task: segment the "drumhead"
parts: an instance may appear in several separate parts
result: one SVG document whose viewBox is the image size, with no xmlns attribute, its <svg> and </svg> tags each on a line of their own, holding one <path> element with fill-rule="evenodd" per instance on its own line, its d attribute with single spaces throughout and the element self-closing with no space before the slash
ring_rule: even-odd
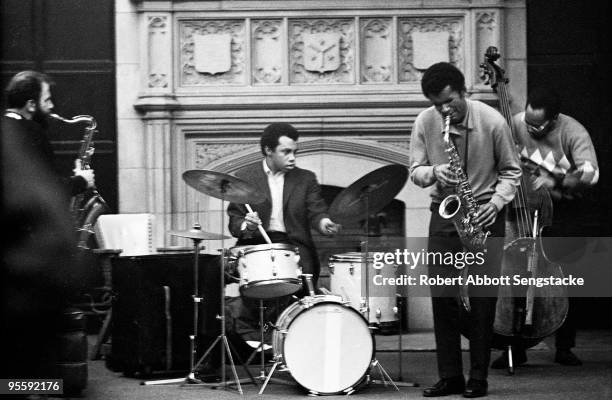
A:
<svg viewBox="0 0 612 400">
<path fill-rule="evenodd" d="M 340 303 L 332 302 L 322 302 L 311 307 L 298 314 L 290 324 L 283 345 L 283 356 L 286 364 L 295 380 L 306 389 L 322 394 L 331 394 L 338 393 L 355 386 L 360 382 L 369 369 L 374 351 L 373 338 L 365 320 L 357 311 Z"/>
</svg>

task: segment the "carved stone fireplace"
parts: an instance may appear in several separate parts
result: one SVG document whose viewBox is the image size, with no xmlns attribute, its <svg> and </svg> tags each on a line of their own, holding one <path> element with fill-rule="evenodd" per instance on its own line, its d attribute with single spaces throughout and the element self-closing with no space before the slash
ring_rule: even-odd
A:
<svg viewBox="0 0 612 400">
<path fill-rule="evenodd" d="M 428 105 L 420 91 L 420 77 L 427 67 L 436 61 L 449 61 L 465 72 L 467 88 L 473 98 L 496 103 L 491 88 L 480 81 L 478 66 L 488 45 L 499 47 L 505 68 L 513 78 L 510 89 L 518 108 L 524 103 L 526 82 L 525 15 L 524 0 L 376 1 L 357 0 L 335 1 L 313 0 L 223 1 L 117 0 L 117 52 L 119 172 L 119 200 L 121 213 L 149 212 L 156 214 L 156 245 L 183 244 L 165 234 L 169 229 L 187 229 L 197 220 L 207 232 L 226 231 L 221 202 L 187 187 L 180 175 L 186 170 L 198 168 L 230 173 L 262 159 L 257 139 L 265 126 L 276 121 L 288 121 L 300 131 L 298 166 L 315 171 L 320 183 L 344 188 L 374 169 L 392 163 L 407 165 L 410 133 L 415 116 Z M 405 236 L 426 236 L 429 211 L 427 192 L 408 182 L 396 198 L 404 203 Z M 219 242 L 205 243 L 212 250 L 220 247 Z"/>
</svg>

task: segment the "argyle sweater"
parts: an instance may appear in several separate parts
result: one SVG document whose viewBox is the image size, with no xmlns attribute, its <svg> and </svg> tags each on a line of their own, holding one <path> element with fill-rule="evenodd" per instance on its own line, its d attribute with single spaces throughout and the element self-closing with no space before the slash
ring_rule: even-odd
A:
<svg viewBox="0 0 612 400">
<path fill-rule="evenodd" d="M 590 186 L 596 184 L 599 178 L 599 170 L 595 150 L 589 135 L 584 126 L 570 116 L 559 114 L 554 126 L 542 139 L 534 139 L 528 132 L 524 120 L 524 111 L 512 117 L 520 156 L 522 162 L 531 162 L 551 173 L 554 178 L 559 181 L 569 172 L 582 171 L 580 183 Z"/>
</svg>

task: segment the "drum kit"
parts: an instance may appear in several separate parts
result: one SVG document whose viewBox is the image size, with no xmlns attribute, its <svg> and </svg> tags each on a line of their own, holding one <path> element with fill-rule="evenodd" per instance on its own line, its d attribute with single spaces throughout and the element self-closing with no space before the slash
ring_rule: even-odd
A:
<svg viewBox="0 0 612 400">
<path fill-rule="evenodd" d="M 233 266 L 242 296 L 260 300 L 261 358 L 261 378 L 264 382 L 258 393 L 262 394 L 277 368 L 289 372 L 292 378 L 312 395 L 351 394 L 362 386 L 371 383 L 389 383 L 398 391 L 398 387 L 375 357 L 375 346 L 372 325 L 393 319 L 388 310 L 397 317 L 397 308 L 390 304 L 374 304 L 374 313 L 370 314 L 372 300 L 369 295 L 368 216 L 381 210 L 398 194 L 407 180 L 407 169 L 399 165 L 389 165 L 371 172 L 342 191 L 331 204 L 329 213 L 332 220 L 343 224 L 366 219 L 364 252 L 330 257 L 331 272 L 338 277 L 331 282 L 331 293 L 315 295 L 310 275 L 301 273 L 298 249 L 285 243 L 272 243 L 262 226 L 257 226 L 265 240 L 265 244 L 232 248 L 226 251 L 223 243 L 228 236 L 203 231 L 197 222 L 192 229 L 181 231 L 169 231 L 170 235 L 191 239 L 194 246 L 194 318 L 193 333 L 190 337 L 190 373 L 186 378 L 149 382 L 144 384 L 160 384 L 196 381 L 195 372 L 217 345 L 221 344 L 221 382 L 206 386 L 225 387 L 236 384 L 239 394 L 243 393 L 232 355 L 231 344 L 227 339 L 225 325 L 225 278 L 229 265 Z M 195 362 L 199 304 L 202 300 L 198 293 L 198 254 L 201 240 L 221 240 L 221 311 L 217 318 L 221 321 L 221 333 L 199 360 Z M 190 170 L 183 173 L 183 179 L 191 187 L 202 193 L 222 200 L 221 224 L 224 228 L 224 201 L 242 204 L 251 212 L 250 204 L 259 204 L 266 197 L 249 183 L 231 175 L 207 170 Z M 263 326 L 263 300 L 276 299 L 294 294 L 305 286 L 309 294 L 288 306 L 278 317 L 272 333 L 273 364 L 265 376 Z M 226 354 L 235 380 L 226 382 Z M 371 368 L 378 368 L 382 381 L 370 379 Z M 361 281 L 365 276 L 365 297 L 360 297 Z M 247 367 L 240 360 L 252 383 L 257 384 Z M 339 277 L 349 270 L 352 277 Z M 413 383 L 401 383 L 401 386 L 418 386 Z M 396 302 L 394 293 L 388 301 Z"/>
</svg>

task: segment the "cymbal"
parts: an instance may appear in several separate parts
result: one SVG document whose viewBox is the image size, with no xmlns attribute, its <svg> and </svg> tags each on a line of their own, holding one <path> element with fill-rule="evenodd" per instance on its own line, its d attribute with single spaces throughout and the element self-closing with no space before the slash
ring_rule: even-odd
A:
<svg viewBox="0 0 612 400">
<path fill-rule="evenodd" d="M 243 204 L 247 203 L 252 204 L 257 204 L 263 202 L 265 197 L 258 189 L 247 182 L 241 179 L 231 175 L 219 172 L 207 170 L 187 170 L 182 176 L 184 181 L 190 186 L 198 191 L 216 198 L 229 201 L 235 203 Z"/>
<path fill-rule="evenodd" d="M 202 231 L 201 229 L 192 228 L 188 230 L 172 230 L 167 232 L 173 236 L 177 236 L 186 238 L 204 240 L 216 240 L 229 239 L 230 237 L 225 235 L 214 233 Z"/>
<path fill-rule="evenodd" d="M 329 211 L 330 216 L 335 222 L 346 223 L 365 219 L 368 215 L 379 211 L 392 201 L 403 187 L 408 177 L 408 172 L 406 167 L 398 164 L 394 164 L 379 168 L 367 174 L 356 181 L 337 195 L 330 206 Z"/>
</svg>

